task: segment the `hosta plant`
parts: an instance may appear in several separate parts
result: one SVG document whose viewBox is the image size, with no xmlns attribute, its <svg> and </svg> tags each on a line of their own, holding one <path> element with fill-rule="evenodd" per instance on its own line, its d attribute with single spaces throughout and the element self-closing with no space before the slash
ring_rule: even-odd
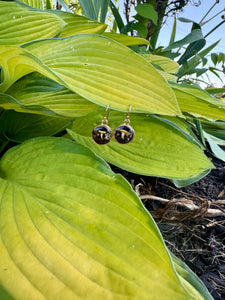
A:
<svg viewBox="0 0 225 300">
<path fill-rule="evenodd" d="M 120 175 L 112 172 L 107 162 L 136 173 L 170 178 L 178 186 L 186 185 L 206 175 L 213 166 L 203 152 L 203 147 L 192 131 L 192 123 L 186 116 L 224 120 L 225 106 L 200 89 L 166 81 L 174 77 L 176 66 L 173 61 L 136 53 L 127 46 L 146 43 L 141 39 L 115 34 L 105 33 L 106 25 L 68 12 L 52 10 L 41 10 L 39 1 L 29 1 L 30 6 L 19 1 L 0 1 L 0 60 L 1 72 L 0 95 L 0 135 L 1 145 L 0 180 L 0 299 L 32 300 L 53 299 L 175 299 L 179 300 L 212 299 L 205 287 L 187 266 L 169 252 L 154 221 L 145 209 L 127 181 Z M 128 145 L 120 145 L 113 140 L 107 146 L 98 146 L 91 138 L 91 130 L 102 121 L 106 105 L 110 105 L 109 123 L 113 129 L 122 122 L 128 109 L 132 105 L 131 122 L 135 130 L 135 139 Z"/>
</svg>

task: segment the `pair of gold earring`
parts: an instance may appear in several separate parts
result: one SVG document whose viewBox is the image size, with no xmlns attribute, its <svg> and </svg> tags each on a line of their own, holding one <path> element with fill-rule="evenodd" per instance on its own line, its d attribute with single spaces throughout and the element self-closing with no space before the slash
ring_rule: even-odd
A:
<svg viewBox="0 0 225 300">
<path fill-rule="evenodd" d="M 96 126 L 92 131 L 92 137 L 95 143 L 99 144 L 100 145 L 104 145 L 110 142 L 113 136 L 111 128 L 108 126 L 109 104 L 106 109 L 105 117 L 103 119 L 100 125 Z M 121 144 L 126 144 L 130 143 L 133 139 L 135 134 L 134 129 L 130 126 L 130 122 L 129 115 L 131 111 L 131 104 L 130 107 L 126 117 L 123 124 L 120 125 L 115 129 L 114 133 L 114 137 L 117 142 Z"/>
</svg>

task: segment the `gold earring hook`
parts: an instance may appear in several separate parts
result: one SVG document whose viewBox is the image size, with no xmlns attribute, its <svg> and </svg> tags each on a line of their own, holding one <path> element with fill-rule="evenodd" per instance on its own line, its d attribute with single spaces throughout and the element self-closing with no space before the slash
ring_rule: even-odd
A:
<svg viewBox="0 0 225 300">
<path fill-rule="evenodd" d="M 105 115 L 101 123 L 102 126 L 105 122 L 106 125 L 108 125 L 108 117 L 109 113 L 110 105 L 107 105 Z"/>
<path fill-rule="evenodd" d="M 132 105 L 131 106 L 130 104 L 128 113 L 132 112 L 131 111 Z"/>
<path fill-rule="evenodd" d="M 129 125 L 130 123 L 129 114 L 130 114 L 132 106 L 130 104 L 128 112 L 124 121 L 124 124 L 128 123 Z"/>
</svg>

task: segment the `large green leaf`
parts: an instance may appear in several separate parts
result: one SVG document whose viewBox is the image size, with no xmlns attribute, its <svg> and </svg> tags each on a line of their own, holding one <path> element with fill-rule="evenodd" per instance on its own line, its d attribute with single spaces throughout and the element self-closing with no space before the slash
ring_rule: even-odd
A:
<svg viewBox="0 0 225 300">
<path fill-rule="evenodd" d="M 28 6 L 18 1 L 0 1 L 0 45 L 20 45 L 27 42 L 45 38 L 52 38 L 58 35 L 63 28 L 66 23 L 59 17 L 55 14 L 51 14 L 45 11 L 41 11 Z"/>
<path fill-rule="evenodd" d="M 132 104 L 132 110 L 138 112 L 149 112 L 168 115 L 179 115 L 180 111 L 174 94 L 167 82 L 150 64 L 146 63 L 145 59 L 126 47 L 108 38 L 92 34 L 85 34 L 63 39 L 55 39 L 47 40 L 31 43 L 24 45 L 24 49 L 33 53 L 46 66 L 72 90 L 89 100 L 97 104 L 104 105 L 110 105 L 116 109 L 126 111 Z"/>
<path fill-rule="evenodd" d="M 109 104 L 116 109 L 126 111 L 131 104 L 132 110 L 138 112 L 150 112 L 168 115 L 177 115 L 181 114 L 174 94 L 167 82 L 150 64 L 146 63 L 145 59 L 126 47 L 108 38 L 91 34 L 85 34 L 63 39 L 55 39 L 26 44 L 23 49 L 19 47 L 11 46 L 0 46 L 0 63 L 3 69 L 3 81 L 0 85 L 0 89 L 4 92 L 17 80 L 21 77 L 33 71 L 37 71 L 61 84 L 65 85 L 70 89 L 96 104 L 105 105 Z"/>
<path fill-rule="evenodd" d="M 172 179 L 172 182 L 177 186 L 175 187 L 181 188 L 189 185 L 193 183 L 198 181 L 210 173 L 210 171 L 212 170 L 208 169 L 199 174 L 195 176 L 190 177 L 182 179 Z"/>
<path fill-rule="evenodd" d="M 202 282 L 196 274 L 194 274 L 192 270 L 183 262 L 179 259 L 172 253 L 170 253 L 172 257 L 173 262 L 179 275 L 188 283 L 191 285 L 203 296 L 205 300 L 213 300 L 213 298 L 209 293 L 208 291 Z"/>
<path fill-rule="evenodd" d="M 71 141 L 58 138 L 40 138 L 28 141 L 22 145 L 13 148 L 4 155 L 0 163 L 0 249 L 1 257 L 0 280 L 0 291 L 10 299 L 21 300 L 68 299 L 66 300 L 84 299 L 97 300 L 101 299 L 130 300 L 162 300 L 166 299 L 187 300 L 204 300 L 195 289 L 195 296 L 191 295 L 184 287 L 175 271 L 171 259 L 160 234 L 153 220 L 144 208 L 137 196 L 122 176 L 114 174 L 106 163 L 82 146 Z M 193 292 L 193 287 L 187 289 Z"/>
<path fill-rule="evenodd" d="M 100 123 L 104 116 L 104 111 L 100 109 L 85 117 L 76 119 L 69 133 L 76 141 L 88 147 L 101 157 L 113 164 L 129 171 L 139 174 L 171 178 L 184 179 L 190 177 L 194 177 L 213 167 L 211 163 L 206 157 L 198 146 L 194 142 L 192 137 L 174 124 L 170 124 L 168 120 L 161 119 L 151 116 L 147 116 L 143 114 L 131 114 L 131 124 L 135 131 L 135 138 L 130 144 L 124 145 L 118 144 L 114 139 L 108 144 L 104 146 L 98 145 L 91 139 L 91 132 L 94 127 Z M 122 123 L 125 117 L 123 114 L 116 112 L 111 112 L 109 118 L 109 125 L 113 130 Z"/>
<path fill-rule="evenodd" d="M 177 82 L 178 79 L 177 76 L 174 75 L 161 70 L 159 70 L 159 73 L 168 81 Z"/>
<path fill-rule="evenodd" d="M 7 110 L 1 115 L 0 120 L 0 139 L 14 141 L 18 142 L 22 142 L 30 138 L 41 136 L 50 136 L 62 131 L 71 123 L 71 118 L 66 118 L 59 116 L 49 116 L 38 114 L 27 113 L 23 113 L 11 110 Z"/>
<path fill-rule="evenodd" d="M 19 0 L 22 2 L 26 4 L 35 8 L 42 9 L 44 9 L 44 4 L 45 0 Z"/>
<path fill-rule="evenodd" d="M 19 47 L 13 46 L 0 46 L 0 64 L 2 67 L 0 88 L 0 92 L 4 92 L 17 80 L 25 75 L 34 71 L 37 71 L 44 75 L 49 77 L 54 80 L 60 83 L 64 83 L 60 79 L 53 74 L 50 69 L 49 69 L 39 60 L 35 56 L 23 49 Z"/>
<path fill-rule="evenodd" d="M 174 91 L 177 98 L 177 100 L 182 111 L 189 113 L 197 117 L 202 117 L 213 120 L 225 120 L 225 103 L 217 99 L 212 97 L 206 92 L 198 87 L 185 84 L 178 84 L 170 82 L 170 84 Z"/>
<path fill-rule="evenodd" d="M 32 105 L 39 105 L 43 107 L 47 108 L 56 113 L 62 115 L 70 117 L 79 117 L 87 114 L 96 109 L 98 106 L 83 98 L 79 95 L 69 90 L 63 86 L 48 78 L 37 73 L 33 73 L 25 76 L 16 82 L 6 93 L 10 95 L 17 99 L 21 104 L 26 105 L 26 110 Z"/>
<path fill-rule="evenodd" d="M 128 46 L 135 45 L 149 45 L 149 42 L 145 39 L 137 37 L 129 36 L 124 34 L 120 34 L 108 32 L 106 32 L 102 34 L 102 35 L 114 40 L 124 45 L 130 45 Z"/>
<path fill-rule="evenodd" d="M 62 37 L 60 38 L 71 36 L 77 34 L 93 33 L 97 33 L 99 34 L 104 32 L 107 26 L 106 24 L 102 24 L 95 21 L 79 15 L 58 10 L 51 10 L 47 12 L 53 13 L 60 17 L 66 24 L 58 37 Z"/>
<path fill-rule="evenodd" d="M 18 112 L 27 113 L 37 114 L 41 115 L 52 116 L 56 116 L 56 113 L 42 106 L 37 105 L 37 103 L 31 103 L 31 105 L 23 105 L 10 95 L 6 94 L 1 94 L 0 92 L 0 108 L 4 109 L 5 110 L 13 110 Z"/>
<path fill-rule="evenodd" d="M 141 55 L 149 62 L 155 64 L 159 66 L 165 71 L 169 73 L 176 73 L 178 71 L 179 65 L 178 63 L 171 59 L 170 59 L 167 57 L 156 55 L 146 54 Z"/>
</svg>

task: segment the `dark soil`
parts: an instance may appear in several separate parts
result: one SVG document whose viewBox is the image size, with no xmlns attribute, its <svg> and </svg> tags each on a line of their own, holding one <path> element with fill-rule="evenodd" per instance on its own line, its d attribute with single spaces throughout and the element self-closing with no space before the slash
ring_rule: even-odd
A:
<svg viewBox="0 0 225 300">
<path fill-rule="evenodd" d="M 135 174 L 124 171 L 112 166 L 114 172 L 121 173 L 131 184 L 142 200 L 145 206 L 155 219 L 168 247 L 173 253 L 187 264 L 202 280 L 215 300 L 225 300 L 225 163 L 214 158 L 213 162 L 216 168 L 205 177 L 199 181 L 184 188 L 178 189 L 167 179 L 153 177 L 139 176 Z M 193 211 L 189 208 L 195 204 Z"/>
</svg>

